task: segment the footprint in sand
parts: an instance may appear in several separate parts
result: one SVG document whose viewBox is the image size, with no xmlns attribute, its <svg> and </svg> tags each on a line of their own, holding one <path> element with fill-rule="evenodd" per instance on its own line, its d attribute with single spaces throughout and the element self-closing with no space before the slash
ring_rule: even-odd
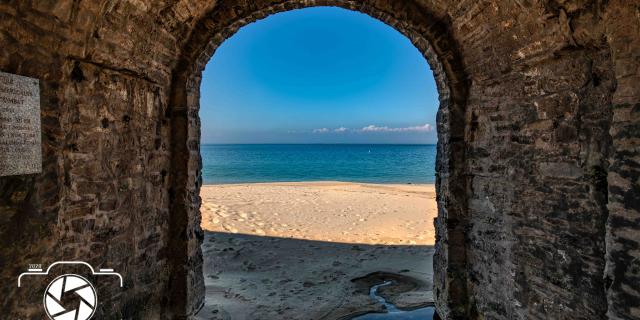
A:
<svg viewBox="0 0 640 320">
<path fill-rule="evenodd" d="M 236 228 L 228 226 L 223 224 L 223 229 L 232 233 L 238 233 L 238 230 Z"/>
</svg>

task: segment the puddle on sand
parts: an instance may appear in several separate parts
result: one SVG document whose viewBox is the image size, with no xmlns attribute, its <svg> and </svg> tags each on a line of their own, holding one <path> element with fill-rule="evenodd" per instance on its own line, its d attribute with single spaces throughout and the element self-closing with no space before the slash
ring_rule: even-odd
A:
<svg viewBox="0 0 640 320">
<path fill-rule="evenodd" d="M 370 290 L 370 297 L 375 301 L 383 305 L 387 311 L 386 313 L 371 313 L 352 318 L 352 320 L 432 320 L 435 310 L 433 307 L 426 307 L 408 311 L 404 311 L 399 309 L 394 305 L 388 302 L 382 297 L 376 294 L 380 287 L 387 286 L 393 283 L 392 281 L 387 281 L 381 284 L 373 286 Z"/>
</svg>

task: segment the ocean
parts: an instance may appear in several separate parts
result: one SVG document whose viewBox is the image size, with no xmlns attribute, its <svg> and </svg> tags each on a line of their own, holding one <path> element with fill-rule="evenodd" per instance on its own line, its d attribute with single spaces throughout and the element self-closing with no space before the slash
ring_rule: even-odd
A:
<svg viewBox="0 0 640 320">
<path fill-rule="evenodd" d="M 374 183 L 434 183 L 435 177 L 436 145 L 394 145 L 338 144 L 258 144 L 216 145 L 201 145 L 203 168 L 202 172 L 204 184 L 220 184 L 265 182 L 336 181 Z"/>
</svg>

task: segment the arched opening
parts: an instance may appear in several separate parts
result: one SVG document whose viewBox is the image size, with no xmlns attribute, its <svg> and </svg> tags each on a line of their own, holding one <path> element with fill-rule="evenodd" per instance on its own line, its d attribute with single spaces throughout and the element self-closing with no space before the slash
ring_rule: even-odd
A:
<svg viewBox="0 0 640 320">
<path fill-rule="evenodd" d="M 437 134 L 435 128 L 438 100 L 436 84 L 428 63 L 408 39 L 386 24 L 361 13 L 334 7 L 315 7 L 282 12 L 245 26 L 220 46 L 203 71 L 200 103 L 202 178 L 200 210 L 204 235 L 202 247 L 206 303 L 196 316 L 202 319 L 222 318 L 241 319 L 338 319 L 373 313 L 367 317 L 379 317 L 383 306 L 396 317 L 431 319 L 433 312 L 433 270 L 434 220 L 437 214 L 434 183 Z M 378 294 L 387 299 L 385 304 L 371 298 L 370 288 L 385 283 Z"/>
<path fill-rule="evenodd" d="M 440 100 L 438 116 L 438 146 L 436 187 L 438 191 L 438 204 L 439 214 L 436 231 L 437 238 L 434 268 L 435 293 L 439 312 L 443 314 L 462 314 L 466 312 L 466 287 L 465 272 L 451 274 L 448 270 L 452 265 L 457 270 L 464 270 L 466 264 L 464 251 L 465 205 L 464 201 L 466 186 L 462 164 L 464 160 L 464 123 L 453 119 L 463 119 L 466 96 L 465 78 L 453 44 L 447 37 L 448 33 L 444 23 L 424 12 L 418 13 L 411 11 L 412 7 L 396 8 L 393 14 L 380 8 L 340 1 L 318 4 L 310 4 L 302 1 L 261 7 L 257 4 L 254 12 L 236 12 L 237 7 L 220 8 L 198 25 L 189 42 L 194 52 L 186 52 L 182 61 L 177 67 L 171 101 L 172 135 L 173 198 L 171 219 L 172 247 L 169 253 L 173 264 L 171 301 L 176 315 L 193 315 L 202 306 L 204 290 L 202 275 L 202 253 L 200 247 L 204 235 L 200 228 L 199 191 L 202 184 L 200 149 L 200 120 L 198 116 L 202 70 L 220 44 L 231 36 L 241 27 L 253 21 L 277 12 L 319 5 L 332 5 L 365 13 L 388 24 L 409 38 L 425 57 L 430 64 L 437 82 Z M 206 19 L 213 19 L 227 23 L 208 24 Z M 223 24 L 226 28 L 216 28 Z"/>
</svg>

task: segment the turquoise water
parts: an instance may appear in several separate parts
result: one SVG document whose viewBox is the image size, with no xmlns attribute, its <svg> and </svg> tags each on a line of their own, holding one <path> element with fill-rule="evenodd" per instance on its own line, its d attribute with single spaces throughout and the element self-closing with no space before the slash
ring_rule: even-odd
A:
<svg viewBox="0 0 640 320">
<path fill-rule="evenodd" d="M 373 183 L 433 183 L 435 178 L 436 145 L 396 145 L 302 144 L 283 144 L 281 145 L 202 145 L 201 150 L 203 166 L 202 175 L 205 184 L 299 181 L 313 181 L 328 180 Z"/>
</svg>

